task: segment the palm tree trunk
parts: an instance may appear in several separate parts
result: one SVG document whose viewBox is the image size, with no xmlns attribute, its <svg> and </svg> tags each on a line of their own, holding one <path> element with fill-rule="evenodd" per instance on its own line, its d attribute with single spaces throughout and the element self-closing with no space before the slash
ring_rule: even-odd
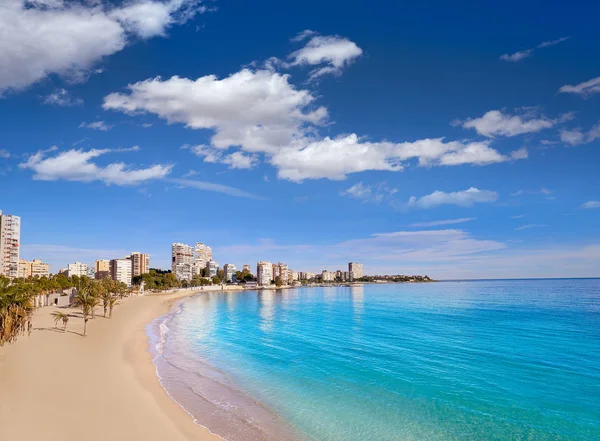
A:
<svg viewBox="0 0 600 441">
<path fill-rule="evenodd" d="M 87 327 L 87 323 L 88 319 L 86 316 L 84 319 L 84 333 L 83 331 L 84 338 L 86 335 Z"/>
<path fill-rule="evenodd" d="M 104 315 L 102 316 L 106 317 L 107 310 L 107 306 L 105 303 L 103 308 L 104 310 Z"/>
</svg>

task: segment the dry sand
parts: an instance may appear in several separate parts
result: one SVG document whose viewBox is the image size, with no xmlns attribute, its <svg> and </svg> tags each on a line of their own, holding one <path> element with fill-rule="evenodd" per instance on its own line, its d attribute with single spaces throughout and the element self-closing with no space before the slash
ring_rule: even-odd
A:
<svg viewBox="0 0 600 441">
<path fill-rule="evenodd" d="M 190 295 L 190 290 L 162 295 L 150 295 L 125 299 L 114 308 L 112 319 L 103 318 L 101 308 L 97 308 L 97 318 L 88 322 L 87 336 L 82 338 L 83 321 L 77 309 L 68 310 L 72 315 L 65 333 L 55 329 L 51 314 L 55 307 L 43 307 L 34 314 L 34 329 L 30 337 L 20 337 L 17 343 L 0 348 L 0 440 L 46 441 L 143 440 L 171 441 L 186 440 L 209 441 L 222 440 L 194 422 L 190 416 L 171 399 L 161 387 L 148 348 L 145 326 L 155 318 L 167 312 L 175 299 Z"/>
</svg>

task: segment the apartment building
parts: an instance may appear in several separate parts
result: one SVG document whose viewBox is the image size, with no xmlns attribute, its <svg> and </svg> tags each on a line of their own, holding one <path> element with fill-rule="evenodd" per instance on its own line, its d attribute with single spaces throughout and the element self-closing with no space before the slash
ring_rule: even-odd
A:
<svg viewBox="0 0 600 441">
<path fill-rule="evenodd" d="M 110 260 L 99 259 L 101 260 L 95 260 L 95 267 L 94 265 L 95 273 L 95 278 L 98 279 L 103 279 L 112 278 L 110 274 Z"/>
<path fill-rule="evenodd" d="M 49 277 L 49 264 L 41 262 L 41 260 L 37 259 L 32 260 L 34 261 L 28 261 L 20 258 L 19 263 L 19 273 L 18 277 L 22 278 L 35 277 Z"/>
<path fill-rule="evenodd" d="M 363 268 L 362 264 L 354 262 L 350 262 L 349 265 L 349 276 L 351 281 L 359 279 L 363 277 Z"/>
<path fill-rule="evenodd" d="M 212 258 L 212 248 L 205 244 L 200 242 L 196 242 L 195 247 L 195 261 L 194 259 L 195 267 L 195 271 L 198 275 L 204 267 L 205 269 L 207 264 Z"/>
<path fill-rule="evenodd" d="M 150 264 L 149 255 L 137 252 L 132 252 L 130 258 L 132 265 L 132 277 L 136 277 L 149 272 Z"/>
<path fill-rule="evenodd" d="M 243 267 L 242 271 L 248 272 L 248 273 L 252 274 L 251 267 L 249 264 L 244 264 Z"/>
<path fill-rule="evenodd" d="M 76 262 L 72 264 L 68 264 L 67 269 L 67 275 L 68 277 L 79 276 L 77 277 L 87 276 L 88 265 L 83 263 L 77 262 Z"/>
<path fill-rule="evenodd" d="M 191 281 L 194 273 L 194 248 L 188 245 L 180 243 L 172 243 L 172 271 L 179 280 L 184 280 Z"/>
<path fill-rule="evenodd" d="M 27 279 L 25 278 L 31 277 L 31 262 L 23 259 L 19 260 L 18 272 L 17 277 L 20 278 Z"/>
<path fill-rule="evenodd" d="M 219 266 L 217 262 L 213 260 L 209 260 L 206 264 L 206 276 L 210 278 L 214 277 L 218 275 Z"/>
<path fill-rule="evenodd" d="M 224 270 L 225 280 L 228 282 L 236 282 L 236 266 L 233 264 L 225 264 L 223 268 Z"/>
<path fill-rule="evenodd" d="M 109 267 L 110 265 L 110 274 L 112 279 L 121 282 L 125 283 L 127 286 L 131 286 L 132 262 L 130 259 L 123 258 L 121 259 L 116 259 L 110 260 Z"/>
<path fill-rule="evenodd" d="M 20 244 L 20 228 L 21 220 L 19 216 L 3 214 L 0 210 L 0 274 L 10 278 L 18 277 L 19 270 Z"/>
<path fill-rule="evenodd" d="M 323 270 L 322 273 L 322 281 L 325 282 L 334 281 L 336 273 L 325 270 Z"/>
<path fill-rule="evenodd" d="M 269 286 L 274 278 L 273 275 L 273 263 L 266 261 L 259 261 L 257 264 L 257 279 L 258 285 L 263 286 Z"/>
</svg>

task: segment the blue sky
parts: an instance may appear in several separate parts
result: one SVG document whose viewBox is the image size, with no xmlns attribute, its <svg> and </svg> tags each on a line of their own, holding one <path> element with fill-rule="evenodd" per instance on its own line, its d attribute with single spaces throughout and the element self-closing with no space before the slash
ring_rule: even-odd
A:
<svg viewBox="0 0 600 441">
<path fill-rule="evenodd" d="M 22 216 L 22 257 L 49 260 L 54 272 L 70 262 L 119 257 L 134 250 L 150 253 L 152 266 L 168 268 L 171 241 L 210 243 L 218 263 L 254 264 L 261 259 L 286 262 L 295 270 L 339 269 L 351 260 L 363 262 L 366 273 L 428 274 L 436 278 L 600 276 L 600 31 L 596 23 L 600 8 L 587 2 L 507 3 L 495 6 L 472 2 L 451 7 L 444 2 L 421 2 L 411 5 L 365 2 L 259 2 L 175 0 L 152 0 L 80 2 L 56 0 L 8 0 L 0 9 L 0 28 L 7 30 L 0 42 L 0 210 Z"/>
</svg>

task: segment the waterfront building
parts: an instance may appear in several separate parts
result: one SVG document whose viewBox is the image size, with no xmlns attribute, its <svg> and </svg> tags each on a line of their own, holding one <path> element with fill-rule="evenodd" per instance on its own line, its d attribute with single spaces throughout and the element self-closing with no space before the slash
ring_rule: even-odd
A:
<svg viewBox="0 0 600 441">
<path fill-rule="evenodd" d="M 49 277 L 50 275 L 50 265 L 47 263 L 45 263 L 38 259 L 34 259 L 31 263 L 31 276 L 34 277 L 38 276 L 39 277 Z"/>
<path fill-rule="evenodd" d="M 236 282 L 236 266 L 233 264 L 225 264 L 223 268 L 224 269 L 224 273 L 225 279 L 227 282 Z"/>
<path fill-rule="evenodd" d="M 299 275 L 299 279 L 302 280 L 310 280 L 315 278 L 315 274 L 311 272 L 300 272 Z"/>
<path fill-rule="evenodd" d="M 20 250 L 20 217 L 18 216 L 3 214 L 0 209 L 0 274 L 9 278 L 18 277 L 19 270 Z"/>
<path fill-rule="evenodd" d="M 200 242 L 196 242 L 195 247 L 195 273 L 200 275 L 201 269 L 205 268 L 208 261 L 212 260 L 212 248 L 205 244 Z"/>
<path fill-rule="evenodd" d="M 129 259 L 124 258 L 120 259 L 116 259 L 110 260 L 110 274 L 112 279 L 117 281 L 122 282 L 129 286 L 131 285 L 131 271 L 132 261 Z"/>
<path fill-rule="evenodd" d="M 273 266 L 274 266 L 271 262 L 265 261 L 259 261 L 257 264 L 257 279 L 258 285 L 263 286 L 269 286 L 273 280 Z"/>
<path fill-rule="evenodd" d="M 132 252 L 130 257 L 132 264 L 132 277 L 140 276 L 140 275 L 148 273 L 150 266 L 149 255 L 137 252 Z"/>
<path fill-rule="evenodd" d="M 363 268 L 362 264 L 354 262 L 350 262 L 349 265 L 349 280 L 353 281 L 359 279 L 363 277 Z"/>
<path fill-rule="evenodd" d="M 288 268 L 288 283 L 292 283 L 298 280 L 298 273 L 292 270 L 289 270 Z"/>
<path fill-rule="evenodd" d="M 186 280 L 191 281 L 194 273 L 194 248 L 188 245 L 180 243 L 172 243 L 172 272 L 174 273 L 178 280 Z"/>
<path fill-rule="evenodd" d="M 95 261 L 94 269 L 95 271 L 95 278 L 98 279 L 103 279 L 112 278 L 110 274 L 110 260 L 108 260 L 101 259 Z"/>
<path fill-rule="evenodd" d="M 335 279 L 335 274 L 334 272 L 330 272 L 326 270 L 323 270 L 321 276 L 323 282 L 327 282 L 334 281 Z"/>
<path fill-rule="evenodd" d="M 244 272 L 248 272 L 248 273 L 252 274 L 251 267 L 249 264 L 244 264 L 243 267 L 242 271 Z"/>
<path fill-rule="evenodd" d="M 72 264 L 68 264 L 67 271 L 67 276 L 70 277 L 77 276 L 79 277 L 86 276 L 88 267 L 87 264 L 82 263 L 78 262 L 76 262 Z"/>
<path fill-rule="evenodd" d="M 209 260 L 206 264 L 206 276 L 210 278 L 211 278 L 218 275 L 219 266 L 217 262 L 213 260 Z"/>
</svg>

